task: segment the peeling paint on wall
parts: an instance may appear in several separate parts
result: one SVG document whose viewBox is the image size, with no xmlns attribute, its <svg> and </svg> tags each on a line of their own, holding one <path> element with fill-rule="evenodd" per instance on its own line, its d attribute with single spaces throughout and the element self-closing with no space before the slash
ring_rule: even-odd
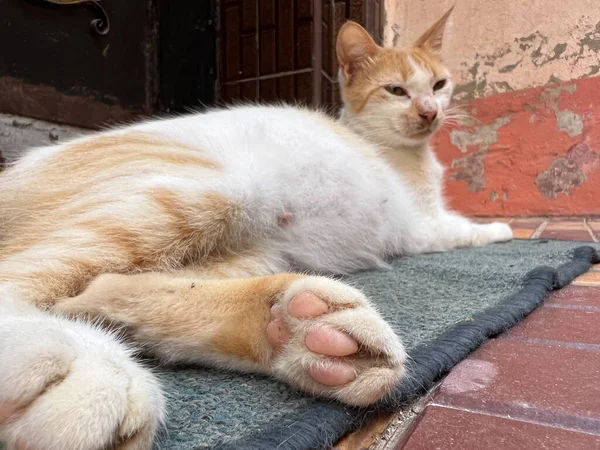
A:
<svg viewBox="0 0 600 450">
<path fill-rule="evenodd" d="M 451 168 L 456 170 L 451 175 L 451 179 L 465 181 L 468 186 L 469 192 L 479 192 L 483 190 L 486 184 L 483 161 L 491 145 L 498 141 L 498 129 L 511 121 L 510 117 L 499 117 L 490 124 L 481 125 L 472 127 L 472 130 L 456 129 L 451 131 L 450 136 L 450 142 L 461 150 L 462 153 L 466 153 L 469 146 L 476 146 L 477 150 L 465 156 L 452 161 Z"/>
<path fill-rule="evenodd" d="M 444 59 L 453 73 L 456 84 L 455 97 L 460 102 L 495 94 L 514 91 L 591 76 L 600 73 L 600 10 L 597 5 L 597 0 L 574 0 L 570 2 L 549 2 L 545 0 L 529 0 L 525 2 L 500 2 L 496 0 L 464 0 L 456 5 L 444 42 Z M 442 0 L 433 3 L 422 0 L 385 0 L 386 26 L 384 32 L 384 40 L 387 45 L 409 45 L 429 26 L 436 21 L 444 10 L 454 4 L 455 0 Z"/>
<path fill-rule="evenodd" d="M 470 125 L 436 134 L 434 145 L 441 162 L 449 168 L 446 192 L 451 206 L 464 214 L 496 216 L 503 215 L 600 215 L 600 76 L 565 82 L 558 85 L 504 93 L 472 101 L 463 109 L 483 125 L 476 126 Z"/>
<path fill-rule="evenodd" d="M 583 123 L 580 116 L 572 111 L 566 110 L 556 110 L 557 120 L 557 126 L 559 131 L 565 131 L 571 136 L 576 136 L 581 134 L 583 130 Z"/>
<path fill-rule="evenodd" d="M 570 149 L 566 156 L 560 157 L 554 160 L 548 169 L 541 173 L 536 178 L 536 185 L 541 194 L 551 200 L 555 199 L 561 194 L 570 195 L 573 189 L 582 185 L 587 179 L 586 175 L 596 167 L 600 159 L 600 156 L 589 148 L 587 144 L 582 143 L 574 146 Z"/>
<path fill-rule="evenodd" d="M 544 90 L 541 95 L 541 100 L 549 103 L 556 114 L 558 130 L 567 132 L 571 136 L 577 136 L 583 133 L 583 120 L 578 114 L 568 109 L 559 109 L 558 102 L 561 92 L 565 92 L 572 94 L 576 92 L 576 85 L 572 84 L 554 87 L 549 87 Z"/>
<path fill-rule="evenodd" d="M 472 128 L 473 131 L 461 129 L 455 129 L 450 132 L 450 141 L 459 148 L 465 154 L 468 146 L 478 146 L 478 150 L 487 152 L 490 145 L 497 141 L 498 137 L 498 129 L 510 122 L 510 117 L 499 117 L 490 124 L 474 126 Z"/>
<path fill-rule="evenodd" d="M 442 56 L 452 73 L 455 83 L 455 100 L 461 102 L 466 113 L 476 119 L 436 134 L 434 142 L 438 156 L 444 165 L 449 167 L 446 192 L 451 206 L 466 215 L 600 215 L 600 75 L 600 39 L 600 11 L 597 0 L 503 2 L 496 0 L 440 0 L 434 3 L 423 0 L 385 0 L 386 18 L 384 40 L 387 45 L 410 45 L 451 6 L 456 5 L 444 38 Z"/>
<path fill-rule="evenodd" d="M 539 81 L 530 85 L 553 83 L 578 77 L 589 76 L 599 72 L 600 46 L 600 22 L 591 25 L 583 16 L 570 32 L 568 41 L 559 41 L 565 37 L 552 38 L 537 31 L 526 36 L 518 37 L 489 52 L 476 53 L 472 60 L 461 62 L 461 73 L 457 80 L 456 100 L 465 100 L 523 88 L 523 80 L 530 80 L 533 73 Z"/>
<path fill-rule="evenodd" d="M 484 154 L 477 152 L 475 152 L 464 157 L 453 161 L 452 165 L 452 169 L 461 169 L 451 175 L 451 178 L 455 180 L 465 181 L 467 184 L 469 192 L 474 193 L 480 192 L 484 189 L 486 184 L 483 162 Z"/>
</svg>

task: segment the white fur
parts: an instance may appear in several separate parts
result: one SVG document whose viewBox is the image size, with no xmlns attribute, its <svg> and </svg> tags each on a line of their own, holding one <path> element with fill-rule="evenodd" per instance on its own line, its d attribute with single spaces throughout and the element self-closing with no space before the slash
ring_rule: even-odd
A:
<svg viewBox="0 0 600 450">
<path fill-rule="evenodd" d="M 429 137 L 444 122 L 453 87 L 447 73 L 434 75 L 409 57 L 410 77 L 405 80 L 399 70 L 375 71 L 367 81 L 370 93 L 388 86 L 383 102 L 366 99 L 359 113 L 345 108 L 338 124 L 321 114 L 294 107 L 245 106 L 144 123 L 105 133 L 146 132 L 186 144 L 220 165 L 222 170 L 193 166 L 181 167 L 146 159 L 129 162 L 108 173 L 84 165 L 76 178 L 61 180 L 73 190 L 88 189 L 88 193 L 60 206 L 65 223 L 55 224 L 62 230 L 0 262 L 0 363 L 0 440 L 7 442 L 10 450 L 90 450 L 113 447 L 119 450 L 149 450 L 157 427 L 164 418 L 164 400 L 156 378 L 133 359 L 131 351 L 111 333 L 88 324 L 50 316 L 35 307 L 35 288 L 22 281 L 30 274 L 52 269 L 70 273 L 69 256 L 95 261 L 111 260 L 113 270 L 129 267 L 126 256 L 118 255 L 116 246 L 77 226 L 80 220 L 113 220 L 120 228 L 155 233 L 151 251 L 161 256 L 167 269 L 180 264 L 172 235 L 165 234 L 159 206 L 147 198 L 151 189 L 165 188 L 178 194 L 188 213 L 200 210 L 203 194 L 213 191 L 239 204 L 238 237 L 265 250 L 255 258 L 261 275 L 290 270 L 341 273 L 383 266 L 389 258 L 411 253 L 441 251 L 511 239 L 513 233 L 506 224 L 478 225 L 446 209 L 442 193 L 443 169 L 428 145 Z M 275 299 L 292 336 L 265 371 L 307 391 L 333 397 L 354 405 L 367 405 L 388 391 L 404 373 L 405 351 L 399 339 L 360 291 L 330 279 L 315 276 L 297 279 Z M 12 219 L 26 224 L 40 212 L 22 207 L 41 189 L 59 192 L 65 187 L 47 183 L 40 188 L 36 174 L 66 147 L 62 145 L 33 150 L 0 176 L 3 213 L 0 228 L 8 228 Z M 380 52 L 365 31 L 352 24 L 338 39 L 338 56 L 341 60 L 340 81 L 342 96 L 347 92 L 345 76 L 357 71 L 356 58 L 362 54 L 362 68 L 375 63 Z M 361 352 L 348 358 L 330 358 L 309 351 L 304 340 L 308 332 L 328 327 L 345 332 L 357 341 Z M 156 355 L 166 360 L 196 361 L 245 370 L 265 370 L 240 359 L 201 350 L 195 353 L 166 340 L 154 345 Z M 313 292 L 331 307 L 322 316 L 299 319 L 288 314 L 287 306 L 296 293 Z M 307 374 L 308 368 L 328 368 L 349 365 L 357 377 L 344 386 L 325 388 Z M 91 284 L 115 283 L 119 275 L 103 275 Z M 437 33 L 431 37 L 434 51 L 444 28 L 436 25 Z M 432 89 L 439 79 L 448 79 L 443 89 Z"/>
<path fill-rule="evenodd" d="M 6 442 L 9 449 L 82 450 L 113 447 L 117 441 L 136 435 L 127 448 L 139 450 L 150 448 L 156 431 L 164 416 L 164 400 L 157 381 L 152 374 L 131 359 L 131 352 L 110 335 L 89 325 L 43 315 L 0 316 L 0 425 L 0 441 Z"/>
<path fill-rule="evenodd" d="M 192 206 L 208 190 L 223 194 L 239 202 L 245 218 L 243 236 L 266 245 L 276 270 L 291 268 L 332 273 L 344 273 L 384 265 L 387 259 L 404 254 L 437 251 L 510 239 L 511 231 L 506 225 L 481 226 L 447 211 L 442 198 L 442 169 L 424 140 L 401 140 L 406 126 L 392 126 L 379 136 L 359 117 L 346 113 L 341 120 L 349 125 L 344 131 L 320 114 L 292 107 L 246 106 L 142 124 L 129 129 L 156 133 L 196 148 L 224 166 L 224 172 L 191 167 L 172 175 L 170 166 L 147 166 L 137 175 L 135 171 L 120 179 L 98 180 L 94 189 L 115 200 L 102 205 L 102 215 L 113 214 L 122 226 L 134 226 L 135 220 L 155 220 L 151 205 L 144 201 L 144 191 L 152 187 L 169 187 Z M 48 316 L 18 303 L 6 286 L 0 286 L 0 425 L 0 437 L 14 448 L 89 450 L 114 444 L 114 439 L 135 433 L 136 439 L 127 448 L 146 449 L 164 413 L 162 396 L 154 376 L 134 362 L 128 350 L 112 336 L 87 325 Z M 319 323 L 345 329 L 358 340 L 386 353 L 393 369 L 369 368 L 349 386 L 334 389 L 329 395 L 346 399 L 354 397 L 357 404 L 373 395 L 373 389 L 385 389 L 402 374 L 403 346 L 360 293 L 337 282 L 312 278 L 307 282 L 299 282 L 293 289 L 308 288 L 332 302 L 351 303 L 355 308 L 337 312 L 308 325 L 289 321 L 297 339 L 301 339 L 308 327 Z M 273 369 L 276 375 L 314 392 L 321 393 L 302 371 L 315 357 L 294 340 Z M 33 151 L 5 176 L 26 195 L 29 175 L 46 160 Z M 19 265 L 19 271 L 35 258 L 51 258 L 42 262 L 51 266 L 52 250 L 43 244 L 2 263 Z M 82 245 L 82 252 L 111 252 L 110 247 Z M 379 115 L 390 113 L 368 105 L 366 114 Z M 425 172 L 422 177 L 407 176 L 413 166 Z M 449 97 L 447 93 L 438 95 L 442 110 Z M 56 388 L 39 395 L 56 380 L 63 380 Z M 40 152 L 58 153 L 60 146 Z M 278 218 L 283 213 L 289 220 L 282 224 Z M 393 108 L 405 109 L 401 99 Z M 414 82 L 416 90 L 426 77 Z M 16 414 L 28 405 L 25 415 Z M 399 143 L 412 149 L 397 148 Z"/>
<path fill-rule="evenodd" d="M 482 245 L 493 241 L 510 239 L 512 235 L 507 225 L 477 226 L 455 214 L 446 211 L 442 194 L 443 170 L 431 150 L 423 143 L 423 162 L 429 169 L 418 184 L 392 167 L 385 155 L 391 151 L 407 152 L 401 149 L 388 150 L 385 146 L 353 135 L 351 141 L 333 130 L 319 113 L 289 107 L 246 106 L 145 124 L 135 127 L 140 131 L 158 132 L 168 138 L 180 140 L 207 153 L 222 163 L 226 174 L 212 180 L 198 170 L 197 178 L 186 184 L 175 179 L 169 187 L 187 197 L 214 188 L 239 202 L 247 215 L 249 235 L 264 242 L 282 255 L 296 268 L 332 273 L 344 273 L 383 265 L 387 258 L 404 254 L 446 250 L 461 246 Z M 283 210 L 292 214 L 290 222 L 282 226 L 276 220 Z M 446 106 L 447 98 L 443 96 L 441 109 Z M 164 175 L 157 184 L 164 185 Z"/>
</svg>

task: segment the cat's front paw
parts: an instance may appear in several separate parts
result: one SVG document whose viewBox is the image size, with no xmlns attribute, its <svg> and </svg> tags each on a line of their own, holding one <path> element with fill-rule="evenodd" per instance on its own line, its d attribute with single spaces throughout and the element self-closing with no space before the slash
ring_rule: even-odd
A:
<svg viewBox="0 0 600 450">
<path fill-rule="evenodd" d="M 335 398 L 350 405 L 363 406 L 376 402 L 392 389 L 403 378 L 406 355 L 402 343 L 390 327 L 379 315 L 359 291 L 340 282 L 320 277 L 309 277 L 294 281 L 285 291 L 278 302 L 272 308 L 271 321 L 267 329 L 268 339 L 275 352 L 271 364 L 271 370 L 274 375 L 296 387 L 311 393 Z"/>
<path fill-rule="evenodd" d="M 481 225 L 485 231 L 490 242 L 505 242 L 509 241 L 513 239 L 513 232 L 511 228 L 508 224 L 500 222 L 494 222 L 486 225 Z"/>
<path fill-rule="evenodd" d="M 123 450 L 143 450 L 151 448 L 156 429 L 163 417 L 164 404 L 162 394 L 154 376 L 132 360 L 127 350 L 110 336 L 85 324 L 47 317 L 23 317 L 0 320 L 0 441 L 7 443 L 9 449 L 78 450 L 116 449 Z"/>
</svg>

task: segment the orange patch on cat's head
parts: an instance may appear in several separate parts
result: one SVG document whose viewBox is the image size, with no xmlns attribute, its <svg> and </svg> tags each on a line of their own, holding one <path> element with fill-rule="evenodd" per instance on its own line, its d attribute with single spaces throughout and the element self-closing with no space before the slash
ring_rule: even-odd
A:
<svg viewBox="0 0 600 450">
<path fill-rule="evenodd" d="M 367 101 L 376 99 L 383 100 L 388 97 L 381 86 L 394 84 L 400 80 L 403 82 L 408 80 L 415 74 L 414 66 L 411 61 L 430 72 L 436 78 L 448 76 L 448 72 L 438 55 L 432 54 L 419 48 L 395 49 L 385 49 L 381 48 L 378 54 L 364 61 L 362 66 L 350 74 L 343 74 L 346 82 L 342 84 L 342 97 L 347 107 L 356 112 L 360 112 L 364 107 Z"/>
<path fill-rule="evenodd" d="M 351 115 L 360 115 L 367 106 L 369 111 L 364 113 L 380 117 L 401 117 L 402 124 L 398 128 L 407 129 L 418 129 L 424 112 L 439 113 L 448 106 L 452 88 L 449 78 L 450 74 L 441 57 L 442 39 L 446 22 L 452 9 L 424 33 L 412 46 L 401 48 L 383 48 L 376 44 L 367 31 L 355 22 L 347 22 L 339 32 L 336 47 L 338 61 L 340 68 L 340 79 L 341 93 L 345 108 Z M 403 101 L 399 101 L 390 93 L 390 89 L 405 93 Z M 447 84 L 443 90 L 438 92 L 434 87 L 441 79 Z"/>
</svg>

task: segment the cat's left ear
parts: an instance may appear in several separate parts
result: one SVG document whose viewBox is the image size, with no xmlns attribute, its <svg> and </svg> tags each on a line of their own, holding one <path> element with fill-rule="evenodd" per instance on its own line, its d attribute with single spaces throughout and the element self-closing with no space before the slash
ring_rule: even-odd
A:
<svg viewBox="0 0 600 450">
<path fill-rule="evenodd" d="M 338 62 L 345 78 L 348 79 L 360 69 L 362 65 L 367 59 L 375 56 L 381 49 L 363 27 L 357 23 L 352 21 L 348 21 L 343 25 L 338 34 L 336 46 L 336 53 Z"/>
<path fill-rule="evenodd" d="M 428 50 L 437 54 L 440 54 L 442 49 L 442 43 L 446 24 L 455 6 L 452 6 L 444 15 L 441 19 L 440 19 L 432 26 L 415 42 L 414 46 Z"/>
</svg>

